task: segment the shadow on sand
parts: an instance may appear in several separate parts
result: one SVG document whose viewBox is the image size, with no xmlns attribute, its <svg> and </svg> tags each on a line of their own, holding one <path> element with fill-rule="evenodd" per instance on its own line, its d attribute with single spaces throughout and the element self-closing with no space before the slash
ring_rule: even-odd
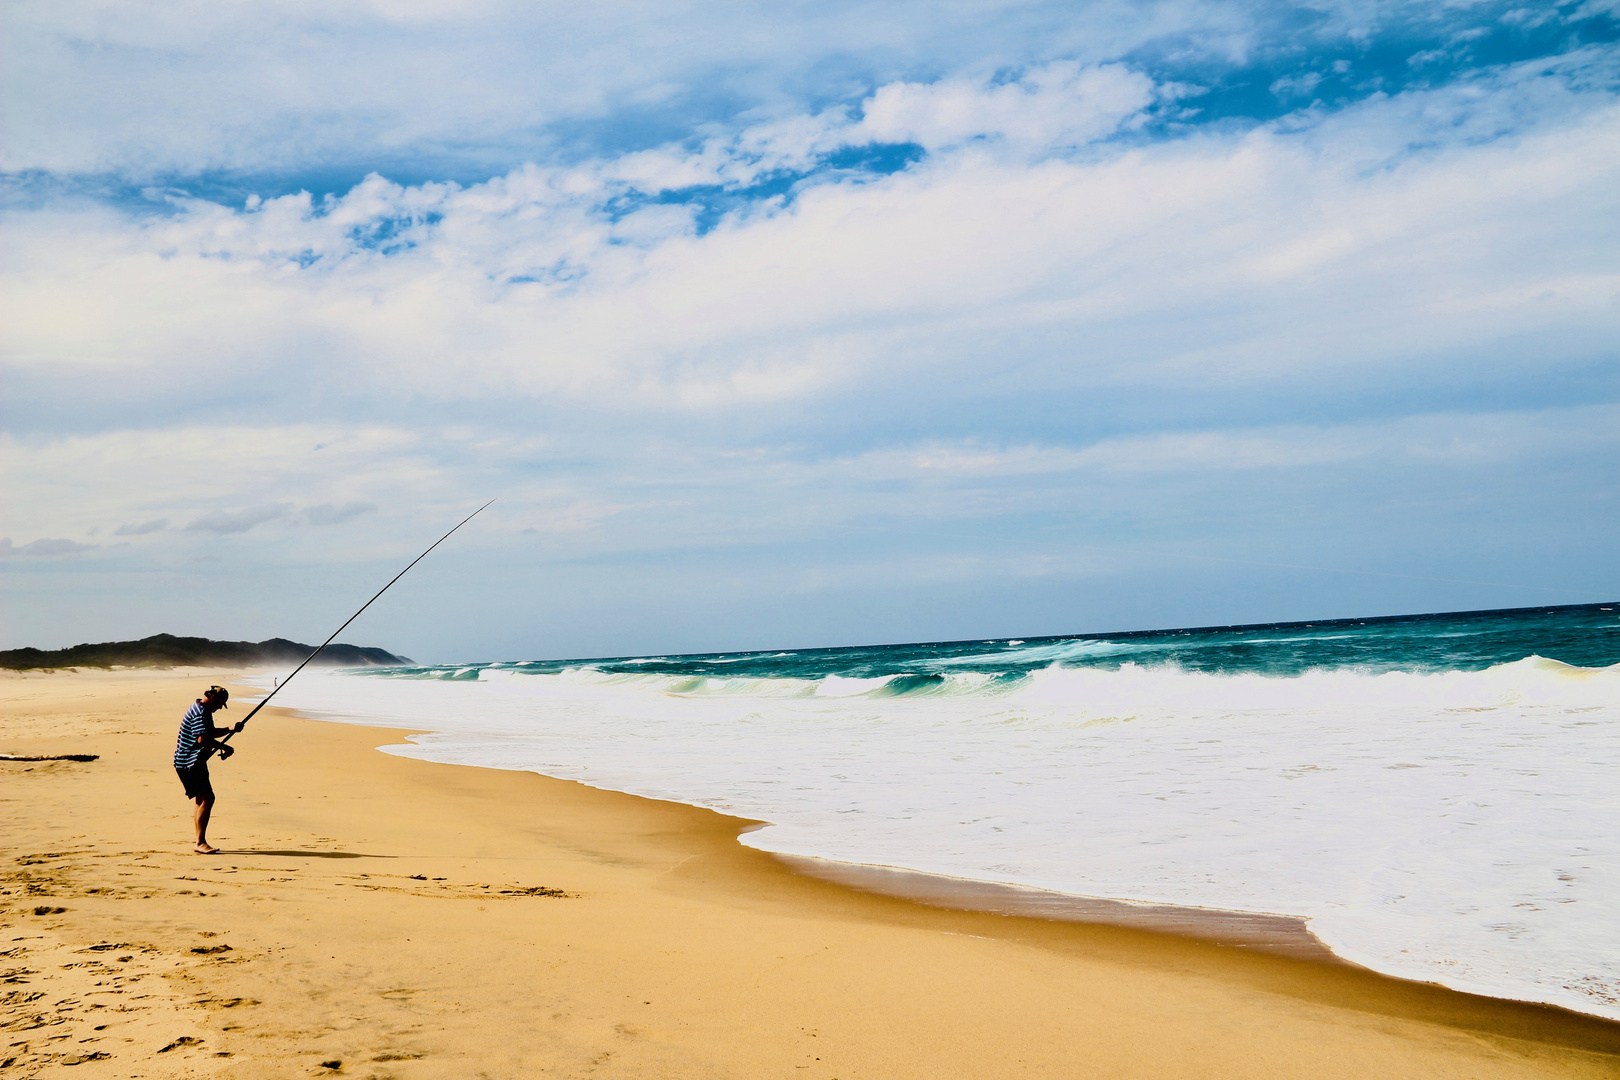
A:
<svg viewBox="0 0 1620 1080">
<path fill-rule="evenodd" d="M 393 859 L 398 856 L 325 851 L 247 849 L 220 849 L 213 855 L 247 855 L 281 857 L 306 857 L 332 859 L 353 859 L 370 858 Z"/>
</svg>

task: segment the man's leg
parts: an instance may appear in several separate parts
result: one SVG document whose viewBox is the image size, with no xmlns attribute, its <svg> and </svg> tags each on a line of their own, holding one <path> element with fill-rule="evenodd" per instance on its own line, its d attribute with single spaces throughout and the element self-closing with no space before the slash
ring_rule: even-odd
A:
<svg viewBox="0 0 1620 1080">
<path fill-rule="evenodd" d="M 194 816 L 196 832 L 196 845 L 195 850 L 199 853 L 212 853 L 217 850 L 207 843 L 206 831 L 214 801 L 213 795 L 205 797 L 199 797 L 195 799 L 196 808 Z"/>
</svg>

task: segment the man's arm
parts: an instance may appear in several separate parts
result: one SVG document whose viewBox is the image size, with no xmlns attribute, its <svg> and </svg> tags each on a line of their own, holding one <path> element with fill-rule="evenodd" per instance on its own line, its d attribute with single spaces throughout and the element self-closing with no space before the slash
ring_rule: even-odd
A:
<svg viewBox="0 0 1620 1080">
<path fill-rule="evenodd" d="M 216 737 L 232 731 L 240 731 L 243 725 L 239 723 L 233 728 L 216 727 L 209 725 L 196 741 L 206 750 L 211 750 L 219 752 L 222 758 L 228 758 L 234 753 L 235 748 L 227 744 L 216 741 Z"/>
</svg>

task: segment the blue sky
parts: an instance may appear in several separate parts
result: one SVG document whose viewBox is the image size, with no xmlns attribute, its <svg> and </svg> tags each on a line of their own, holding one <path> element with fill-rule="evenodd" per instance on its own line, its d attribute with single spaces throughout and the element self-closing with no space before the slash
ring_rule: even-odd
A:
<svg viewBox="0 0 1620 1080">
<path fill-rule="evenodd" d="M 319 639 L 397 567 L 482 500 L 500 500 L 347 635 L 429 660 L 507 659 L 1042 634 L 1614 599 L 1620 430 L 1620 8 L 1614 3 L 908 3 L 551 5 L 422 1 L 414 3 L 19 3 L 8 7 L 4 188 L 4 643 L 48 646 L 159 633 Z"/>
</svg>

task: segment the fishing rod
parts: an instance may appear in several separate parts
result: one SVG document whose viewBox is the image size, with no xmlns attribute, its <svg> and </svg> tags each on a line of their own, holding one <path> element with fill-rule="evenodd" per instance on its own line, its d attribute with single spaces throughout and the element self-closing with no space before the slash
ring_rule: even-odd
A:
<svg viewBox="0 0 1620 1080">
<path fill-rule="evenodd" d="M 486 503 L 456 525 L 397 574 L 357 611 L 341 625 L 285 679 L 276 684 L 271 693 L 261 700 L 235 728 L 217 741 L 222 744 L 229 742 L 230 738 L 239 730 L 305 667 L 329 645 L 345 629 L 406 573 L 465 524 L 497 500 L 493 499 Z"/>
</svg>

